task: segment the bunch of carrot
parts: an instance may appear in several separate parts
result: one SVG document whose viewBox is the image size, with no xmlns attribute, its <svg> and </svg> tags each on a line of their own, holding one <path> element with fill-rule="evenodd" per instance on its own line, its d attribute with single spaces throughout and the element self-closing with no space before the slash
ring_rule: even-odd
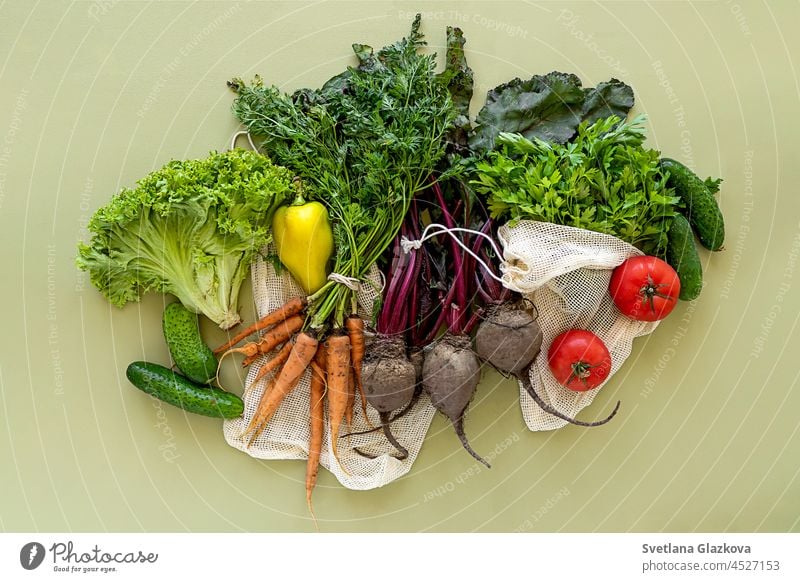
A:
<svg viewBox="0 0 800 582">
<path fill-rule="evenodd" d="M 417 14 L 406 37 L 375 51 L 365 44 L 352 45 L 359 64 L 349 67 L 317 88 L 304 88 L 288 95 L 257 77 L 250 83 L 236 77 L 228 85 L 237 95 L 232 109 L 262 153 L 288 169 L 304 183 L 306 199 L 324 205 L 330 220 L 336 249 L 326 282 L 304 301 L 285 306 L 233 339 L 240 341 L 256 330 L 264 332 L 261 340 L 234 349 L 235 341 L 219 349 L 245 354 L 247 364 L 264 354 L 276 354 L 260 371 L 260 377 L 270 376 L 258 409 L 246 431 L 252 444 L 310 366 L 317 391 L 321 385 L 327 406 L 333 456 L 339 461 L 337 440 L 341 426 L 352 422 L 357 390 L 365 417 L 367 400 L 362 382 L 362 362 L 364 358 L 364 322 L 355 313 L 357 305 L 357 288 L 395 240 L 416 194 L 424 189 L 447 152 L 448 138 L 459 115 L 450 87 L 461 63 L 448 58 L 444 71 L 438 70 L 436 57 L 423 50 L 426 44 L 420 31 L 421 17 Z M 311 397 L 312 453 L 315 438 L 321 442 L 320 399 Z M 448 56 L 463 45 L 459 32 L 448 31 Z M 309 460 L 309 491 L 313 485 L 319 460 L 314 453 Z"/>
<path fill-rule="evenodd" d="M 312 514 L 311 496 L 318 474 L 324 430 L 324 406 L 326 400 L 334 459 L 339 462 L 337 442 L 343 422 L 351 426 L 356 389 L 360 392 L 364 416 L 367 417 L 366 404 L 361 381 L 361 368 L 365 352 L 364 321 L 356 314 L 346 317 L 344 329 L 335 331 L 322 341 L 313 329 L 303 329 L 308 302 L 305 298 L 295 297 L 279 308 L 267 314 L 213 351 L 221 360 L 229 354 L 236 353 L 246 355 L 242 365 L 249 365 L 261 355 L 276 352 L 274 356 L 262 365 L 253 384 L 271 373 L 256 410 L 242 436 L 249 436 L 248 447 L 254 442 L 263 431 L 286 397 L 296 388 L 307 369 L 311 369 L 310 417 L 310 433 L 306 480 L 307 503 Z M 261 338 L 239 347 L 234 347 L 249 336 L 261 332 Z"/>
</svg>

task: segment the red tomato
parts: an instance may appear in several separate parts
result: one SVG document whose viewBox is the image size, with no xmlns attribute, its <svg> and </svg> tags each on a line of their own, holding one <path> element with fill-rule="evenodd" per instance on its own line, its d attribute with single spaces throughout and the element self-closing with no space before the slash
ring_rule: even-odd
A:
<svg viewBox="0 0 800 582">
<path fill-rule="evenodd" d="M 675 270 L 663 260 L 652 256 L 638 256 L 629 258 L 613 271 L 609 287 L 610 296 L 621 313 L 632 319 L 642 321 L 656 321 L 665 318 L 677 304 L 680 291 L 680 280 Z"/>
<path fill-rule="evenodd" d="M 548 351 L 548 363 L 551 371 L 558 382 L 570 389 L 576 391 L 586 391 L 597 387 L 608 377 L 612 365 L 610 353 L 601 339 L 590 331 L 578 329 L 571 329 L 561 334 L 554 339 Z"/>
</svg>

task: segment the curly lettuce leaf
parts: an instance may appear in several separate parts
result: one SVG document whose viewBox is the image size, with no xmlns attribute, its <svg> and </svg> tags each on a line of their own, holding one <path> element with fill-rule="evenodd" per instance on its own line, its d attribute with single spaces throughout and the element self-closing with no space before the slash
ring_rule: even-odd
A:
<svg viewBox="0 0 800 582">
<path fill-rule="evenodd" d="M 213 153 L 206 159 L 171 162 L 139 181 L 135 189 L 123 189 L 105 206 L 96 211 L 89 223 L 92 240 L 79 246 L 78 267 L 89 272 L 91 281 L 112 304 L 121 307 L 130 301 L 138 301 L 143 292 L 156 291 L 173 294 L 191 311 L 204 314 L 225 330 L 238 323 L 238 294 L 255 255 L 270 239 L 272 213 L 293 193 L 292 174 L 286 169 L 272 164 L 268 158 L 254 152 L 237 149 L 224 153 Z"/>
</svg>

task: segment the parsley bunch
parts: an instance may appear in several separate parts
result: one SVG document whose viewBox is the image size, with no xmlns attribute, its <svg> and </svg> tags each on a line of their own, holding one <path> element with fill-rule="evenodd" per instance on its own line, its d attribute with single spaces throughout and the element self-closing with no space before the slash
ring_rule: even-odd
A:
<svg viewBox="0 0 800 582">
<path fill-rule="evenodd" d="M 476 191 L 486 197 L 492 217 L 515 221 L 523 219 L 548 222 L 610 234 L 632 244 L 648 255 L 657 255 L 666 247 L 668 229 L 679 200 L 666 185 L 666 179 L 659 170 L 660 152 L 643 147 L 645 117 L 641 114 L 626 124 L 614 116 L 599 120 L 590 125 L 585 121 L 579 126 L 576 138 L 567 144 L 548 143 L 537 138 L 530 140 L 518 134 L 500 133 L 497 142 L 497 149 L 476 164 L 476 177 L 472 182 Z"/>
</svg>

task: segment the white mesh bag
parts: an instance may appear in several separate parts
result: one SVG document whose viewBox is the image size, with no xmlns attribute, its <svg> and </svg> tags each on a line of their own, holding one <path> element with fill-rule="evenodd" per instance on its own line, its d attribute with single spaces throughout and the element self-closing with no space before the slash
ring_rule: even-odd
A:
<svg viewBox="0 0 800 582">
<path fill-rule="evenodd" d="M 390 455 L 396 453 L 381 431 L 339 439 L 338 449 L 341 466 L 333 458 L 329 428 L 326 421 L 320 464 L 333 473 L 342 485 L 350 489 L 365 490 L 382 486 L 408 473 L 419 452 L 435 411 L 427 396 L 423 394 L 410 412 L 392 423 L 392 432 L 410 454 L 403 462 Z M 253 416 L 269 377 L 262 379 L 253 386 L 253 381 L 261 367 L 270 358 L 263 356 L 250 367 L 245 384 L 244 403 L 245 407 L 243 417 L 223 422 L 225 440 L 232 446 L 256 458 L 265 459 L 306 459 L 308 454 L 310 374 L 308 369 L 297 387 L 287 396 L 260 436 L 248 447 L 249 436 L 241 436 Z M 259 318 L 279 307 L 293 297 L 302 296 L 303 292 L 288 274 L 278 275 L 272 264 L 259 258 L 252 268 L 253 293 Z M 377 268 L 373 267 L 369 277 L 371 284 L 362 284 L 358 296 L 360 315 L 369 321 L 373 304 L 380 294 L 381 280 Z M 351 432 L 359 432 L 371 428 L 364 419 L 361 409 L 360 399 L 357 394 Z M 368 406 L 367 410 L 373 426 L 379 426 L 378 414 Z M 356 448 L 377 458 L 370 459 L 358 454 Z M 340 434 L 346 434 L 349 430 L 343 425 Z"/>
<path fill-rule="evenodd" d="M 542 348 L 529 372 L 531 385 L 544 401 L 559 411 L 573 418 L 584 408 L 590 405 L 600 387 L 586 392 L 571 391 L 558 383 L 548 369 L 547 352 L 555 336 L 571 328 L 587 329 L 601 338 L 608 348 L 612 359 L 611 377 L 619 369 L 630 354 L 634 338 L 651 333 L 659 322 L 642 322 L 629 319 L 618 311 L 607 291 L 612 270 L 629 257 L 643 254 L 638 249 L 616 237 L 582 229 L 535 221 L 520 221 L 513 226 L 503 225 L 498 230 L 498 237 L 503 247 L 503 280 L 506 287 L 519 292 L 533 303 L 538 311 L 538 320 L 543 336 Z M 541 410 L 520 384 L 521 408 L 525 422 L 531 431 L 552 430 L 564 426 L 567 422 Z"/>
</svg>

